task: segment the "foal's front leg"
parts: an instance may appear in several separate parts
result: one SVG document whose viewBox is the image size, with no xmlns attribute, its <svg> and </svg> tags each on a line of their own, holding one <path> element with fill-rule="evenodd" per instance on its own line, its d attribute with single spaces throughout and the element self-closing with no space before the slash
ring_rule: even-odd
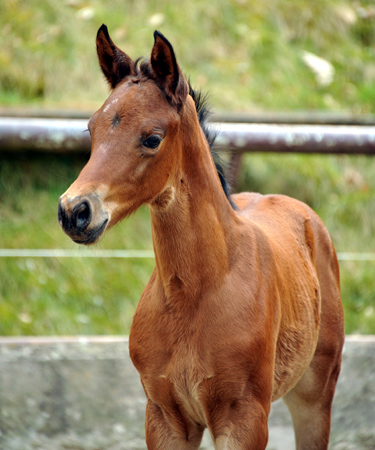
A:
<svg viewBox="0 0 375 450">
<path fill-rule="evenodd" d="M 257 401 L 253 400 L 244 399 L 237 401 L 228 407 L 225 421 L 224 416 L 210 427 L 210 431 L 213 438 L 216 450 L 265 450 L 268 442 L 268 413 L 264 407 Z"/>
<path fill-rule="evenodd" d="M 148 450 L 198 450 L 202 439 L 204 428 L 192 421 L 186 420 L 182 417 L 178 410 L 170 411 L 163 410 L 156 404 L 149 400 L 146 409 L 146 442 Z"/>
</svg>

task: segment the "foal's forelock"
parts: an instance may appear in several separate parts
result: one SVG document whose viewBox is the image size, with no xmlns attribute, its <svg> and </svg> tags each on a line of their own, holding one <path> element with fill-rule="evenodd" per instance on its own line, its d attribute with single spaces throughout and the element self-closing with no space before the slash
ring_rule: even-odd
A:
<svg viewBox="0 0 375 450">
<path fill-rule="evenodd" d="M 168 94 L 168 93 L 160 83 L 159 79 L 157 75 L 153 69 L 150 59 L 144 57 L 140 57 L 135 60 L 133 67 L 134 74 L 132 77 L 132 82 L 137 83 L 146 82 L 150 80 L 154 81 L 159 87 L 164 96 L 168 103 L 176 107 L 178 113 L 180 112 L 183 105 L 182 101 L 176 101 L 174 96 Z M 177 79 L 173 81 L 175 90 L 179 82 L 180 78 L 180 84 L 186 84 L 186 95 L 190 86 L 184 77 L 183 77 L 182 81 L 179 76 Z M 181 93 L 181 99 L 185 97 L 185 95 Z"/>
<path fill-rule="evenodd" d="M 148 59 L 144 57 L 140 57 L 135 60 L 133 67 L 133 70 L 135 75 L 139 80 L 140 81 L 146 81 L 149 79 L 153 79 L 152 74 L 152 70 L 149 59 Z"/>
</svg>

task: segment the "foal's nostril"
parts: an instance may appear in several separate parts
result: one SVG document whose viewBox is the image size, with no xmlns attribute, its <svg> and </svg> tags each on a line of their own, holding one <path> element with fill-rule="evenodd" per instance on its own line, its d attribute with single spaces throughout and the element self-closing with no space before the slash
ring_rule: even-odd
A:
<svg viewBox="0 0 375 450">
<path fill-rule="evenodd" d="M 74 208 L 72 220 L 75 221 L 76 228 L 79 230 L 83 230 L 88 226 L 91 221 L 92 215 L 90 204 L 86 201 L 83 201 Z"/>
<path fill-rule="evenodd" d="M 61 227 L 62 227 L 65 229 L 67 229 L 69 225 L 69 219 L 66 213 L 66 211 L 61 201 L 59 201 L 58 210 L 58 221 Z"/>
<path fill-rule="evenodd" d="M 61 200 L 58 205 L 58 221 L 61 227 L 63 223 L 63 213 L 64 215 L 63 209 L 61 204 Z"/>
<path fill-rule="evenodd" d="M 86 198 L 77 202 L 73 208 L 69 205 L 70 201 L 60 200 L 58 208 L 58 220 L 61 226 L 66 233 L 70 236 L 78 236 L 82 233 L 86 233 L 88 227 L 92 220 L 93 212 L 92 207 L 89 200 Z"/>
</svg>

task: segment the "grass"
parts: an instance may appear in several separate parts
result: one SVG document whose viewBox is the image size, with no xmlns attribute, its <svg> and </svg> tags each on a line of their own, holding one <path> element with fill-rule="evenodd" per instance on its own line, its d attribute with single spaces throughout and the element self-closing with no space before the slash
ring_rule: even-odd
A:
<svg viewBox="0 0 375 450">
<path fill-rule="evenodd" d="M 199 88 L 209 89 L 214 110 L 249 111 L 272 110 L 315 110 L 340 111 L 354 114 L 375 113 L 375 17 L 372 13 L 373 1 L 318 0 L 314 1 L 258 0 L 250 3 L 244 0 L 183 0 L 179 2 L 163 0 L 80 0 L 44 1 L 0 0 L 0 106 L 33 107 L 52 109 L 97 109 L 109 93 L 98 68 L 95 50 L 95 34 L 100 25 L 106 23 L 115 42 L 134 58 L 149 54 L 153 42 L 152 33 L 156 27 L 173 42 L 181 66 Z M 154 266 L 153 259 L 135 260 L 76 258 L 0 258 L 0 335 L 105 334 L 128 333 L 133 310 Z M 296 197 L 310 204 L 324 220 L 339 252 L 375 251 L 375 160 L 368 157 L 269 155 L 255 153 L 244 157 L 238 189 L 282 193 Z M 87 160 L 87 156 L 11 155 L 0 153 L 0 248 L 76 248 L 57 224 L 56 211 L 58 198 L 75 178 Z M 375 333 L 375 291 L 374 262 L 340 262 L 347 333 Z M 148 210 L 142 209 L 104 236 L 98 248 L 152 249 Z M 334 68 L 333 82 L 323 86 L 301 58 L 305 50 L 331 61 Z"/>
<path fill-rule="evenodd" d="M 129 334 L 130 325 L 137 301 L 152 270 L 153 261 L 84 259 L 56 259 L 30 258 L 18 259 L 14 258 L 0 262 L 2 271 L 0 297 L 1 335 L 36 335 L 115 334 Z"/>
<path fill-rule="evenodd" d="M 374 39 L 375 19 L 371 12 L 372 2 L 363 0 L 352 4 L 344 0 L 301 0 L 294 2 L 286 0 L 259 0 L 250 3 L 244 0 L 183 0 L 176 2 L 169 0 L 88 0 L 39 1 L 35 0 L 0 0 L 0 38 L 5 44 L 0 47 L 0 103 L 9 105 L 31 104 L 49 107 L 75 107 L 96 109 L 108 92 L 98 72 L 95 51 L 95 34 L 100 25 L 106 23 L 114 40 L 134 58 L 149 55 L 153 41 L 152 34 L 155 27 L 161 30 L 174 44 L 181 66 L 201 88 L 209 88 L 216 109 L 248 110 L 271 109 L 330 109 L 351 111 L 356 114 L 375 112 L 374 96 L 375 92 Z M 330 61 L 336 70 L 333 82 L 327 86 L 320 86 L 311 70 L 302 62 L 302 52 L 307 50 Z"/>
</svg>

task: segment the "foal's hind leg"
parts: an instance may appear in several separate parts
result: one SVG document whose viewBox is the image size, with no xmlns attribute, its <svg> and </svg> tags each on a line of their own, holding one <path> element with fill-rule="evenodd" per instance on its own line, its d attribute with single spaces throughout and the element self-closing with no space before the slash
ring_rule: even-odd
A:
<svg viewBox="0 0 375 450">
<path fill-rule="evenodd" d="M 296 444 L 296 450 L 326 450 L 328 446 L 330 432 L 331 412 L 331 408 L 336 384 L 340 369 L 340 360 L 335 366 L 328 366 L 325 356 L 315 357 L 315 358 L 299 382 L 289 393 L 284 396 L 284 400 L 287 405 L 292 416 L 295 434 Z"/>
<path fill-rule="evenodd" d="M 192 421 L 185 422 L 176 410 L 171 416 L 162 411 L 160 407 L 149 400 L 146 409 L 146 441 L 148 450 L 198 450 L 202 439 L 204 428 L 200 426 Z"/>
<path fill-rule="evenodd" d="M 287 405 L 292 416 L 295 434 L 297 450 L 324 450 L 328 448 L 331 420 L 331 408 L 341 364 L 341 357 L 344 335 L 342 310 L 340 305 L 333 314 L 322 314 L 322 320 L 319 341 L 313 358 L 305 373 L 293 389 L 286 394 L 283 399 Z M 323 311 L 329 309 L 327 304 L 323 307 Z"/>
</svg>

